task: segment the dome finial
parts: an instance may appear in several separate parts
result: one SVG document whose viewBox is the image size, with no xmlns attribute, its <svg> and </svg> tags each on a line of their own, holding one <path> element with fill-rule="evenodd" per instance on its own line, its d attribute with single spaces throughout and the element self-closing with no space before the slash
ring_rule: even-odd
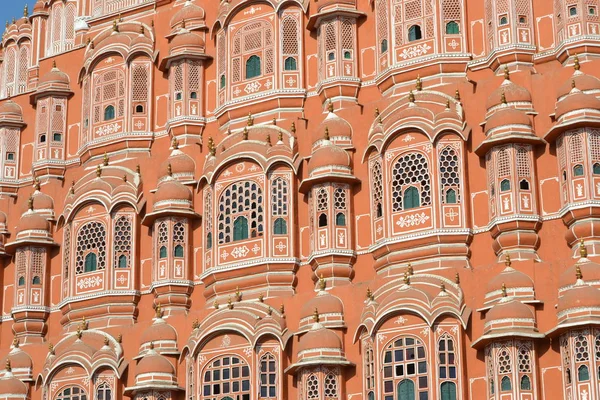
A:
<svg viewBox="0 0 600 400">
<path fill-rule="evenodd" d="M 501 287 L 502 293 L 502 297 L 505 298 L 507 297 L 507 291 L 506 286 L 503 282 L 502 284 L 502 289 Z"/>
<path fill-rule="evenodd" d="M 11 364 L 11 363 L 10 359 L 7 359 L 6 362 L 5 369 L 7 372 L 11 372 L 12 371 Z"/>
<path fill-rule="evenodd" d="M 238 286 L 236 286 L 235 296 L 235 300 L 236 302 L 240 302 L 242 299 L 242 293 L 240 291 Z"/>
<path fill-rule="evenodd" d="M 317 308 L 315 308 L 314 311 L 313 315 L 313 319 L 315 323 L 319 323 L 320 319 L 319 312 Z"/>
<path fill-rule="evenodd" d="M 51 343 L 49 343 L 48 346 L 48 350 L 50 355 L 54 355 L 55 353 L 54 349 L 54 345 Z"/>
<path fill-rule="evenodd" d="M 278 142 L 283 142 L 283 132 L 280 130 L 278 133 Z"/>
<path fill-rule="evenodd" d="M 244 127 L 243 134 L 243 140 L 248 140 L 248 136 L 249 136 L 247 127 Z"/>
<path fill-rule="evenodd" d="M 53 60 L 52 68 L 54 69 L 58 69 L 57 68 L 56 60 Z"/>
<path fill-rule="evenodd" d="M 150 342 L 149 346 L 150 350 L 154 350 L 154 342 Z"/>
<path fill-rule="evenodd" d="M 216 299 L 213 303 L 213 306 L 215 309 L 219 309 L 219 303 Z"/>
<path fill-rule="evenodd" d="M 296 132 L 296 128 L 295 123 L 296 122 L 292 121 L 290 130 L 295 137 Z"/>
<path fill-rule="evenodd" d="M 199 328 L 199 320 L 197 319 L 195 319 L 192 324 L 192 329 L 195 330 Z"/>
<path fill-rule="evenodd" d="M 109 346 L 109 340 L 108 335 L 105 335 L 104 337 L 103 344 L 104 342 L 104 346 Z"/>
<path fill-rule="evenodd" d="M 212 137 L 209 137 L 208 140 L 208 147 L 209 153 L 211 156 L 215 156 L 216 152 L 216 147 L 215 149 L 214 141 Z"/>
<path fill-rule="evenodd" d="M 460 283 L 460 275 L 457 271 L 455 274 L 455 282 L 458 286 Z"/>
<path fill-rule="evenodd" d="M 334 106 L 332 101 L 330 100 L 329 99 L 328 108 L 328 112 L 333 113 L 334 111 Z"/>
<path fill-rule="evenodd" d="M 87 330 L 89 326 L 89 324 L 86 319 L 84 315 L 82 318 L 82 321 L 80 325 L 82 330 Z"/>
<path fill-rule="evenodd" d="M 322 292 L 323 291 L 326 289 L 326 283 L 324 278 L 322 274 L 321 275 L 319 279 L 319 288 Z"/>
<path fill-rule="evenodd" d="M 574 69 L 575 71 L 579 71 L 580 69 L 580 64 L 579 59 L 577 54 L 575 54 L 574 57 Z"/>
<path fill-rule="evenodd" d="M 504 69 L 504 76 L 505 80 L 510 80 L 510 72 L 507 64 L 506 66 L 505 64 Z"/>
<path fill-rule="evenodd" d="M 511 261 L 510 254 L 507 253 L 505 256 L 505 266 L 507 267 L 511 267 L 512 262 Z"/>
<path fill-rule="evenodd" d="M 96 169 L 96 174 L 97 178 L 100 178 L 102 174 L 102 169 L 101 165 L 98 165 Z"/>
<path fill-rule="evenodd" d="M 186 28 L 186 23 L 185 19 L 183 19 L 181 24 L 181 28 L 184 29 Z"/>
<path fill-rule="evenodd" d="M 16 336 L 13 340 L 12 346 L 15 348 L 19 348 L 19 340 Z"/>
<path fill-rule="evenodd" d="M 501 103 L 505 105 L 507 104 L 507 101 L 506 96 L 504 90 L 503 90 L 501 94 Z"/>
<path fill-rule="evenodd" d="M 285 307 L 283 303 L 282 303 L 279 309 L 279 312 L 283 315 L 285 315 Z"/>
<path fill-rule="evenodd" d="M 259 302 L 263 303 L 264 301 L 264 294 L 262 293 L 260 293 L 258 297 Z"/>
<path fill-rule="evenodd" d="M 108 166 L 109 164 L 109 158 L 106 152 L 105 151 L 103 158 L 103 164 L 104 166 Z"/>
<path fill-rule="evenodd" d="M 580 252 L 580 257 L 583 258 L 587 258 L 588 254 L 585 244 L 584 240 L 582 239 L 580 242 L 579 250 Z"/>
<path fill-rule="evenodd" d="M 179 149 L 178 141 L 176 137 L 174 136 L 173 135 L 172 142 L 172 148 L 175 149 Z"/>
<path fill-rule="evenodd" d="M 234 307 L 234 305 L 232 301 L 231 297 L 231 295 L 228 299 L 227 305 L 228 309 L 232 310 Z"/>
<path fill-rule="evenodd" d="M 117 339 L 117 343 L 121 344 L 122 342 L 122 338 L 123 338 L 121 333 L 120 332 L 117 336 L 116 341 Z"/>
<path fill-rule="evenodd" d="M 325 127 L 324 138 L 324 139 L 329 141 L 330 139 L 330 137 L 328 127 Z"/>
<path fill-rule="evenodd" d="M 581 269 L 579 265 L 577 265 L 576 268 L 576 278 L 578 281 L 583 279 L 583 275 Z"/>
<path fill-rule="evenodd" d="M 272 146 L 270 134 L 267 134 L 265 140 L 266 143 L 268 147 L 271 147 Z"/>
<path fill-rule="evenodd" d="M 78 340 L 80 340 L 82 336 L 82 332 L 81 327 L 78 327 L 76 332 L 76 336 Z"/>
<path fill-rule="evenodd" d="M 29 16 L 28 5 L 27 3 L 24 7 L 23 13 L 23 17 L 27 17 L 26 18 Z"/>
<path fill-rule="evenodd" d="M 459 101 L 460 103 L 461 99 L 460 93 L 458 89 L 456 89 L 455 92 L 455 99 L 458 103 Z"/>
<path fill-rule="evenodd" d="M 127 182 L 128 181 L 127 174 L 124 174 L 123 177 L 123 182 Z"/>
<path fill-rule="evenodd" d="M 409 92 L 409 96 L 408 98 L 410 103 L 414 103 L 415 101 L 415 96 L 412 90 Z"/>
<path fill-rule="evenodd" d="M 33 198 L 31 195 L 28 200 L 28 209 L 31 211 L 33 211 L 34 207 L 33 202 Z"/>
<path fill-rule="evenodd" d="M 421 77 L 420 79 L 420 75 L 418 75 L 416 81 L 416 89 L 417 91 L 421 91 L 423 87 Z"/>
<path fill-rule="evenodd" d="M 441 282 L 440 287 L 440 291 L 443 293 L 447 292 L 446 291 L 446 287 L 444 282 Z"/>
<path fill-rule="evenodd" d="M 403 280 L 405 285 L 410 285 L 410 277 L 408 273 L 409 272 L 405 272 Z"/>
<path fill-rule="evenodd" d="M 39 179 L 38 177 L 35 177 L 34 182 L 34 189 L 38 191 L 40 190 L 40 186 Z"/>
<path fill-rule="evenodd" d="M 251 112 L 248 113 L 247 126 L 253 126 L 254 122 L 254 117 L 253 117 Z"/>
<path fill-rule="evenodd" d="M 376 107 L 375 110 L 374 114 L 375 118 L 378 118 L 380 114 L 380 111 L 378 107 Z"/>
<path fill-rule="evenodd" d="M 167 175 L 171 177 L 172 177 L 173 173 L 172 172 L 172 168 L 171 163 L 168 163 L 167 168 Z"/>
<path fill-rule="evenodd" d="M 369 301 L 373 301 L 374 297 L 372 292 L 370 288 L 367 288 L 366 297 L 367 300 Z"/>
<path fill-rule="evenodd" d="M 155 310 L 156 318 L 157 319 L 161 319 L 163 315 L 163 314 L 160 303 L 159 305 L 158 303 Z"/>
<path fill-rule="evenodd" d="M 116 18 L 113 22 L 113 31 L 115 32 L 119 32 L 118 22 Z"/>
<path fill-rule="evenodd" d="M 75 192 L 75 182 L 73 179 L 70 190 L 70 194 L 74 194 Z"/>
<path fill-rule="evenodd" d="M 407 271 L 406 271 L 410 277 L 411 276 L 414 275 L 414 270 L 411 263 L 408 263 L 407 267 Z"/>
<path fill-rule="evenodd" d="M 143 24 L 141 24 L 140 27 L 140 34 L 143 35 L 145 34 L 145 29 Z"/>
</svg>

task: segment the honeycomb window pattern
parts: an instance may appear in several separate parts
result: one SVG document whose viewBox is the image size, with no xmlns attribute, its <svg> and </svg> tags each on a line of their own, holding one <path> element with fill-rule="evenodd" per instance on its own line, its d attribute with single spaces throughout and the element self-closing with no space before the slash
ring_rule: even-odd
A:
<svg viewBox="0 0 600 400">
<path fill-rule="evenodd" d="M 444 195 L 448 189 L 453 189 L 456 194 L 456 202 L 460 203 L 460 193 L 459 189 L 460 185 L 460 167 L 458 154 L 456 152 L 451 146 L 447 146 L 440 152 L 439 161 L 439 168 L 442 198 L 442 202 L 446 202 L 446 196 Z"/>
<path fill-rule="evenodd" d="M 85 258 L 88 253 L 93 252 L 97 254 L 97 270 L 104 270 L 106 266 L 106 231 L 105 227 L 101 222 L 93 221 L 82 226 L 78 232 L 76 249 L 77 253 L 76 262 L 76 274 L 80 274 L 85 271 L 84 266 Z"/>
<path fill-rule="evenodd" d="M 122 255 L 126 255 L 126 268 L 130 268 L 131 264 L 132 236 L 132 221 L 130 216 L 119 216 L 114 224 L 114 239 L 113 243 L 114 249 L 114 266 L 117 267 L 117 266 L 121 267 L 119 260 Z"/>
<path fill-rule="evenodd" d="M 325 376 L 324 385 L 324 396 L 325 400 L 338 400 L 338 382 L 337 377 L 334 373 L 330 372 Z"/>
<path fill-rule="evenodd" d="M 219 244 L 229 243 L 233 241 L 234 221 L 241 216 L 245 217 L 249 222 L 250 237 L 262 236 L 264 232 L 263 199 L 262 190 L 258 183 L 251 181 L 241 181 L 233 184 L 226 188 L 220 198 L 219 205 L 218 225 L 219 237 Z"/>
<path fill-rule="evenodd" d="M 420 202 L 422 206 L 431 205 L 431 194 L 430 173 L 427 160 L 421 153 L 409 153 L 399 158 L 394 165 L 392 171 L 392 188 L 393 212 L 403 211 L 403 195 L 405 190 L 411 186 L 416 187 L 420 193 Z"/>
<path fill-rule="evenodd" d="M 310 400 L 316 400 L 320 399 L 319 386 L 319 381 L 316 375 L 315 374 L 311 374 L 308 378 L 306 382 L 306 391 L 307 399 Z"/>
</svg>

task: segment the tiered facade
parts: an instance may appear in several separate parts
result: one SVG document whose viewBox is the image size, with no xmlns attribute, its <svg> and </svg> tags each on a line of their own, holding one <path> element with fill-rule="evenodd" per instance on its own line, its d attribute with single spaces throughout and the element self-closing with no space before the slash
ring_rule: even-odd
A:
<svg viewBox="0 0 600 400">
<path fill-rule="evenodd" d="M 276 400 L 538 400 L 600 400 L 600 243 L 600 0 L 147 0 L 42 0 L 6 27 L 0 46 L 0 273 L 0 400 Z"/>
</svg>

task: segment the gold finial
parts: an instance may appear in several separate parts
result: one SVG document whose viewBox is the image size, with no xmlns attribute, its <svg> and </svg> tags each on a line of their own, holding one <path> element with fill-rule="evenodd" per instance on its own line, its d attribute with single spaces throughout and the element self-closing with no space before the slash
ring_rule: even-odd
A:
<svg viewBox="0 0 600 400">
<path fill-rule="evenodd" d="M 94 41 L 91 41 L 90 44 L 90 48 L 93 50 L 95 47 Z"/>
<path fill-rule="evenodd" d="M 296 129 L 295 122 L 292 121 L 290 130 L 295 137 Z"/>
<path fill-rule="evenodd" d="M 262 293 L 260 293 L 258 297 L 259 302 L 263 303 L 264 301 L 264 294 Z"/>
<path fill-rule="evenodd" d="M 504 69 L 504 77 L 506 80 L 510 80 L 510 72 L 507 64 L 506 66 L 505 64 Z"/>
<path fill-rule="evenodd" d="M 172 168 L 171 163 L 168 163 L 167 168 L 167 172 L 168 176 L 171 176 L 172 178 Z"/>
<path fill-rule="evenodd" d="M 33 211 L 34 208 L 33 203 L 33 198 L 31 195 L 28 200 L 28 209 L 32 211 Z"/>
<path fill-rule="evenodd" d="M 505 256 L 505 266 L 507 267 L 511 267 L 512 262 L 511 261 L 510 254 L 507 253 Z"/>
<path fill-rule="evenodd" d="M 272 315 L 272 311 L 273 311 L 271 307 L 268 307 L 267 313 L 270 317 Z"/>
<path fill-rule="evenodd" d="M 96 169 L 96 175 L 99 179 L 101 177 L 102 173 L 102 169 L 100 165 L 98 165 Z"/>
<path fill-rule="evenodd" d="M 580 254 L 581 258 L 587 258 L 588 255 L 584 240 L 582 239 L 580 242 L 579 251 L 580 249 Z"/>
<path fill-rule="evenodd" d="M 159 304 L 157 304 L 155 311 L 156 318 L 158 319 L 162 318 L 163 314 L 162 312 L 161 305 Z"/>
<path fill-rule="evenodd" d="M 127 174 L 124 174 L 123 177 L 123 181 L 126 182 L 128 181 Z"/>
<path fill-rule="evenodd" d="M 378 107 L 376 107 L 375 110 L 374 114 L 375 118 L 378 118 L 380 114 L 380 111 Z"/>
<path fill-rule="evenodd" d="M 280 131 L 278 133 L 278 140 L 279 142 L 283 142 L 283 133 L 284 132 Z"/>
<path fill-rule="evenodd" d="M 229 297 L 228 302 L 228 307 L 231 311 L 234 307 L 231 297 Z"/>
<path fill-rule="evenodd" d="M 72 194 L 76 193 L 75 192 L 75 181 L 73 180 L 71 185 L 70 192 Z"/>
<path fill-rule="evenodd" d="M 507 297 L 507 291 L 506 286 L 503 282 L 501 289 L 502 293 L 502 297 Z"/>
<path fill-rule="evenodd" d="M 242 294 L 239 289 L 240 288 L 236 286 L 235 298 L 236 302 L 240 302 L 242 299 Z"/>
<path fill-rule="evenodd" d="M 177 138 L 174 136 L 172 139 L 172 148 L 174 149 L 178 149 L 179 147 Z"/>
<path fill-rule="evenodd" d="M 253 126 L 254 122 L 254 119 L 251 112 L 248 113 L 247 126 Z"/>
<path fill-rule="evenodd" d="M 267 134 L 265 140 L 268 147 L 271 147 L 272 145 L 271 141 L 270 134 Z"/>
<path fill-rule="evenodd" d="M 460 93 L 458 89 L 456 89 L 455 92 L 455 100 L 459 102 L 461 101 L 461 98 Z"/>
<path fill-rule="evenodd" d="M 213 303 L 213 307 L 216 309 L 220 308 L 219 307 L 219 304 L 217 300 L 216 299 Z"/>
<path fill-rule="evenodd" d="M 314 311 L 313 315 L 313 319 L 315 323 L 319 323 L 320 319 L 319 312 L 317 308 L 315 308 Z"/>
<path fill-rule="evenodd" d="M 415 101 L 415 96 L 412 90 L 411 92 L 410 90 L 409 95 L 409 101 L 410 103 L 414 103 Z"/>
<path fill-rule="evenodd" d="M 334 111 L 334 106 L 331 100 L 330 100 L 328 104 L 328 112 L 333 113 Z"/>
<path fill-rule="evenodd" d="M 577 54 L 575 54 L 574 57 L 574 67 L 575 71 L 579 71 L 580 69 L 580 64 L 579 59 Z"/>
<path fill-rule="evenodd" d="M 113 22 L 113 31 L 115 32 L 119 32 L 118 23 L 119 22 L 115 19 Z"/>
<path fill-rule="evenodd" d="M 283 316 L 285 313 L 285 307 L 283 303 L 282 303 L 279 309 L 280 312 Z"/>
<path fill-rule="evenodd" d="M 145 30 L 144 25 L 140 25 L 140 34 L 144 35 L 145 34 Z"/>
<path fill-rule="evenodd" d="M 410 277 L 407 272 L 405 272 L 403 280 L 405 285 L 410 285 Z"/>
<path fill-rule="evenodd" d="M 373 295 L 373 294 L 370 288 L 367 288 L 366 296 L 367 300 L 368 300 L 372 301 L 374 296 Z"/>
<path fill-rule="evenodd" d="M 14 348 L 19 348 L 19 339 L 16 337 L 15 337 L 12 344 Z"/>
<path fill-rule="evenodd" d="M 211 156 L 215 156 L 216 152 L 216 147 L 215 149 L 214 141 L 212 137 L 209 137 L 208 142 L 208 146 L 209 152 Z"/>
<path fill-rule="evenodd" d="M 82 335 L 82 332 L 81 327 L 78 327 L 77 332 L 76 330 L 76 335 L 77 339 L 81 339 Z"/>
<path fill-rule="evenodd" d="M 199 328 L 199 323 L 198 319 L 195 319 L 192 324 L 192 329 L 195 330 Z"/>
<path fill-rule="evenodd" d="M 149 346 L 150 350 L 154 350 L 154 343 L 152 342 L 150 342 Z"/>
<path fill-rule="evenodd" d="M 120 345 L 122 342 L 122 334 L 118 334 L 117 339 L 117 341 Z"/>
<path fill-rule="evenodd" d="M 139 164 L 137 164 L 136 167 L 136 174 L 140 175 L 141 173 L 141 168 Z"/>
<path fill-rule="evenodd" d="M 422 81 L 420 77 L 420 75 L 418 75 L 416 82 L 416 89 L 417 91 L 421 91 L 423 86 L 422 85 Z"/>
<path fill-rule="evenodd" d="M 414 275 L 414 270 L 411 263 L 408 263 L 407 268 L 407 272 L 409 275 L 410 276 Z"/>
<path fill-rule="evenodd" d="M 576 88 L 576 83 L 574 79 L 573 79 L 571 83 L 571 88 L 574 89 Z"/>
<path fill-rule="evenodd" d="M 272 123 L 275 127 L 277 124 L 277 119 L 275 116 L 272 120 Z"/>
<path fill-rule="evenodd" d="M 323 291 L 326 289 L 326 284 L 325 280 L 323 276 L 323 274 L 322 273 L 319 279 L 319 288 L 322 292 Z"/>
<path fill-rule="evenodd" d="M 460 276 L 458 272 L 456 272 L 455 275 L 455 282 L 457 285 L 460 284 Z"/>
<path fill-rule="evenodd" d="M 50 344 L 49 342 L 48 347 L 49 354 L 53 355 L 55 354 L 54 347 L 54 346 L 51 342 Z"/>
<path fill-rule="evenodd" d="M 12 19 L 12 24 L 15 24 L 16 22 L 16 20 L 14 16 Z"/>
<path fill-rule="evenodd" d="M 86 316 L 82 317 L 82 321 L 81 324 L 82 330 L 87 330 L 89 326 L 89 325 L 85 317 Z"/>
<path fill-rule="evenodd" d="M 109 346 L 109 339 L 107 335 L 105 335 L 104 338 L 104 344 L 105 346 Z"/>
<path fill-rule="evenodd" d="M 580 267 L 578 264 L 576 267 L 576 279 L 578 280 L 582 280 L 583 278 L 582 272 Z"/>
<path fill-rule="evenodd" d="M 24 17 L 28 17 L 29 15 L 28 6 L 27 3 L 24 7 L 23 14 Z"/>
<path fill-rule="evenodd" d="M 11 372 L 12 371 L 11 364 L 11 363 L 10 359 L 7 359 L 6 362 L 5 369 L 7 372 Z"/>
<path fill-rule="evenodd" d="M 186 23 L 184 18 L 182 21 L 181 28 L 181 29 L 185 29 L 186 27 Z"/>
<path fill-rule="evenodd" d="M 52 68 L 55 69 L 57 69 L 57 65 L 55 60 L 53 60 Z"/>
<path fill-rule="evenodd" d="M 243 140 L 248 140 L 248 138 L 249 136 L 247 127 L 244 127 L 243 134 Z"/>
<path fill-rule="evenodd" d="M 440 291 L 442 292 L 446 292 L 446 287 L 444 283 L 445 282 L 441 282 L 440 287 Z"/>
<path fill-rule="evenodd" d="M 108 166 L 109 162 L 109 158 L 106 152 L 104 154 L 103 160 L 103 164 L 104 166 Z"/>
<path fill-rule="evenodd" d="M 504 91 L 502 91 L 501 96 L 501 103 L 503 104 L 507 104 L 506 96 Z"/>
<path fill-rule="evenodd" d="M 324 138 L 326 140 L 330 140 L 330 137 L 328 127 L 325 127 Z"/>
<path fill-rule="evenodd" d="M 446 109 L 449 110 L 450 110 L 450 100 L 448 99 L 446 103 Z"/>
</svg>

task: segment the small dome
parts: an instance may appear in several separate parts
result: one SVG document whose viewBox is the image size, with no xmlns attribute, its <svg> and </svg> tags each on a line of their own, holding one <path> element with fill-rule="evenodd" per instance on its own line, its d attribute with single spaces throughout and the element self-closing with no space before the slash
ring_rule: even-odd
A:
<svg viewBox="0 0 600 400">
<path fill-rule="evenodd" d="M 171 172 L 175 178 L 180 175 L 194 175 L 195 171 L 195 163 L 193 159 L 189 156 L 181 151 L 182 150 L 175 149 L 167 160 L 161 164 L 158 172 L 160 176 L 169 176 L 169 164 L 171 167 Z"/>
<path fill-rule="evenodd" d="M 196 48 L 200 48 L 204 51 L 205 45 L 204 39 L 199 35 L 195 33 L 189 31 L 185 29 L 181 29 L 172 39 L 169 44 L 169 50 L 172 52 L 179 48 L 190 48 L 188 49 Z"/>
<path fill-rule="evenodd" d="M 524 125 L 532 128 L 532 123 L 529 117 L 523 112 L 519 110 L 506 106 L 495 112 L 485 123 L 485 131 L 486 133 L 493 129 L 503 126 L 516 125 Z"/>
<path fill-rule="evenodd" d="M 318 310 L 318 313 L 322 315 L 329 314 L 343 314 L 343 305 L 340 299 L 323 291 L 313 298 L 304 304 L 301 310 L 300 317 L 301 319 L 308 318 L 313 316 L 315 310 Z"/>
<path fill-rule="evenodd" d="M 54 65 L 52 69 L 43 76 L 40 80 L 38 84 L 39 86 L 43 86 L 47 85 L 52 86 L 69 86 L 70 80 L 67 74 L 61 71 Z"/>
<path fill-rule="evenodd" d="M 189 188 L 177 181 L 172 178 L 170 178 L 161 183 L 155 194 L 154 200 L 155 204 L 162 201 L 182 201 L 180 200 L 192 202 L 192 194 Z"/>
<path fill-rule="evenodd" d="M 17 234 L 22 232 L 29 231 L 49 231 L 49 224 L 47 220 L 37 213 L 29 209 L 22 217 L 17 227 Z"/>
<path fill-rule="evenodd" d="M 5 119 L 15 119 L 22 120 L 23 115 L 21 107 L 16 103 L 9 99 L 7 101 L 0 105 L 0 120 Z"/>
<path fill-rule="evenodd" d="M 0 379 L 0 397 L 4 398 L 8 398 L 21 397 L 21 396 L 26 397 L 28 393 L 28 389 L 26 385 L 21 381 L 13 376 L 12 373 L 8 372 L 9 373 L 5 373 L 4 377 Z"/>
<path fill-rule="evenodd" d="M 169 360 L 152 349 L 140 360 L 137 366 L 136 371 L 136 377 L 142 374 L 168 374 L 173 375 L 175 374 L 175 370 L 172 364 L 168 361 Z"/>
<path fill-rule="evenodd" d="M 33 202 L 33 206 L 35 210 L 54 210 L 54 203 L 52 197 L 44 193 L 37 189 L 32 195 Z"/>
<path fill-rule="evenodd" d="M 323 349 L 335 349 L 342 350 L 342 344 L 340 339 L 337 334 L 331 330 L 323 327 L 322 325 L 318 325 L 315 329 L 315 327 L 302 336 L 299 342 L 298 353 L 314 350 Z"/>
<path fill-rule="evenodd" d="M 312 141 L 313 145 L 319 141 L 323 139 L 323 134 L 325 131 L 327 129 L 331 137 L 341 137 L 352 138 L 352 128 L 350 124 L 344 119 L 340 117 L 334 112 L 332 103 L 329 103 L 329 111 L 326 117 L 312 134 Z"/>
<path fill-rule="evenodd" d="M 143 345 L 148 343 L 166 341 L 171 341 L 176 342 L 177 338 L 177 334 L 174 328 L 163 319 L 159 318 L 151 325 L 144 331 L 141 337 L 141 344 Z"/>
<path fill-rule="evenodd" d="M 185 24 L 189 26 L 194 25 L 203 24 L 205 17 L 205 11 L 200 7 L 194 4 L 191 0 L 187 0 L 183 7 L 171 18 L 170 23 L 171 29 L 175 29 L 185 22 Z"/>
<path fill-rule="evenodd" d="M 18 347 L 16 347 L 11 350 L 11 352 L 7 355 L 6 360 L 10 360 L 11 366 L 14 369 L 30 369 L 33 367 L 33 363 L 31 357 L 24 351 Z"/>
<path fill-rule="evenodd" d="M 508 265 L 501 273 L 491 279 L 488 283 L 487 288 L 487 293 L 490 293 L 502 290 L 504 285 L 507 289 L 516 288 L 531 288 L 534 286 L 531 278 L 527 275 L 515 269 Z"/>
<path fill-rule="evenodd" d="M 503 95 L 507 103 L 532 103 L 532 98 L 530 92 L 525 88 L 518 85 L 507 79 L 505 79 L 503 83 L 489 96 L 486 102 L 486 107 L 488 110 L 503 103 Z"/>
<path fill-rule="evenodd" d="M 69 352 L 70 353 L 83 353 L 89 356 L 90 357 L 92 357 L 96 351 L 94 348 L 87 344 L 81 339 L 78 338 L 72 345 L 65 350 Z"/>
<path fill-rule="evenodd" d="M 557 310 L 558 313 L 573 309 L 594 308 L 600 308 L 600 290 L 594 288 L 581 280 L 578 280 L 575 286 L 567 291 L 559 298 Z"/>
<path fill-rule="evenodd" d="M 557 98 L 561 98 L 567 95 L 571 92 L 573 85 L 573 81 L 578 89 L 583 92 L 600 90 L 600 79 L 594 76 L 588 75 L 582 72 L 577 70 L 571 78 L 571 79 L 565 82 L 559 89 L 557 93 Z"/>
<path fill-rule="evenodd" d="M 341 167 L 350 168 L 350 158 L 347 152 L 330 142 L 329 142 L 324 145 L 313 152 L 312 156 L 308 163 L 309 175 L 316 169 L 324 167 Z"/>
<path fill-rule="evenodd" d="M 524 320 L 530 320 L 534 319 L 534 314 L 528 307 L 520 301 L 514 298 L 504 298 L 494 305 L 487 313 L 485 319 L 487 323 L 509 319 Z"/>
<path fill-rule="evenodd" d="M 592 109 L 600 112 L 600 101 L 594 95 L 583 93 L 577 89 L 573 89 L 570 94 L 558 102 L 556 106 L 555 117 L 557 119 L 570 112 L 587 109 Z"/>
<path fill-rule="evenodd" d="M 595 282 L 600 281 L 600 264 L 593 262 L 586 258 L 580 258 L 578 262 L 573 266 L 562 273 L 559 279 L 559 288 L 563 288 L 574 284 L 573 278 L 577 273 L 577 268 L 579 268 L 583 278 L 587 282 Z"/>
</svg>

